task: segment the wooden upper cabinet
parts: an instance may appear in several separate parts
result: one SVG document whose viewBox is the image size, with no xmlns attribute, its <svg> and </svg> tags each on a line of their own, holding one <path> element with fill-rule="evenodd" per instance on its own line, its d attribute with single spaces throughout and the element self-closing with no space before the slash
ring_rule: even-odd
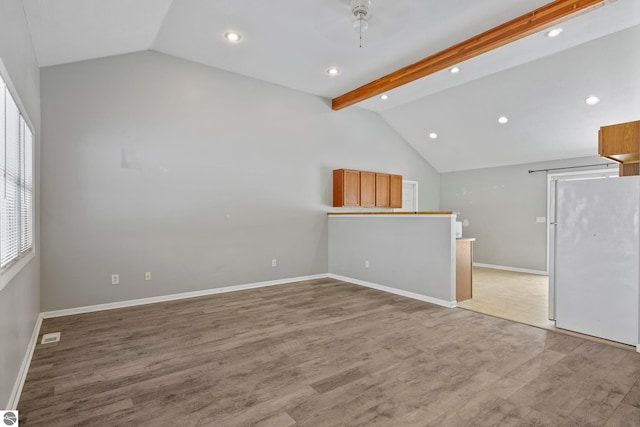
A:
<svg viewBox="0 0 640 427">
<path fill-rule="evenodd" d="M 622 163 L 636 163 L 640 161 L 640 121 L 623 123 L 601 127 L 599 131 L 599 153 L 600 155 Z"/>
<path fill-rule="evenodd" d="M 374 172 L 370 172 L 360 171 L 360 206 L 365 207 L 376 207 L 376 175 Z"/>
<path fill-rule="evenodd" d="M 390 207 L 390 174 L 376 173 L 375 176 L 376 187 L 375 190 L 375 207 Z"/>
<path fill-rule="evenodd" d="M 333 207 L 350 206 L 360 206 L 360 171 L 344 169 L 333 170 Z"/>
<path fill-rule="evenodd" d="M 403 187 L 402 180 L 402 175 L 390 175 L 390 208 L 402 208 L 403 195 L 402 194 Z"/>
<path fill-rule="evenodd" d="M 369 207 L 398 208 L 402 207 L 402 176 L 383 173 L 343 169 L 338 169 L 333 171 L 333 207 L 351 207 L 356 206 Z"/>
<path fill-rule="evenodd" d="M 640 175 L 640 163 L 621 163 L 619 166 L 619 176 L 631 176 Z"/>
</svg>

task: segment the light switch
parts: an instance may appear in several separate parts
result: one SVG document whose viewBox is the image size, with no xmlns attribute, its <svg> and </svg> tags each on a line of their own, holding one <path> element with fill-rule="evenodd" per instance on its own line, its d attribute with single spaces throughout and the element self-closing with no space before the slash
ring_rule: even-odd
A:
<svg viewBox="0 0 640 427">
<path fill-rule="evenodd" d="M 536 222 L 539 223 L 544 223 L 546 222 L 546 218 L 544 217 L 536 217 Z"/>
</svg>

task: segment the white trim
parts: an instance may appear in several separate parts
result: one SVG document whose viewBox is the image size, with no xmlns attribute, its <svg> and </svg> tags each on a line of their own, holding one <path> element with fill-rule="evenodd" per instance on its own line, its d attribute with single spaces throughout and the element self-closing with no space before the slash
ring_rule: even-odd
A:
<svg viewBox="0 0 640 427">
<path fill-rule="evenodd" d="M 547 271 L 520 268 L 496 265 L 473 262 L 473 267 L 480 267 L 496 269 L 501 270 L 511 271 L 525 273 L 541 275 L 548 275 Z"/>
<path fill-rule="evenodd" d="M 4 271 L 0 274 L 0 291 L 16 277 L 22 270 L 35 256 L 35 250 L 33 247 L 28 253 L 19 258 Z"/>
<path fill-rule="evenodd" d="M 41 313 L 37 318 L 27 350 L 20 369 L 13 389 L 6 407 L 9 410 L 16 410 L 27 375 L 40 331 L 43 318 Z"/>
<path fill-rule="evenodd" d="M 418 201 L 419 191 L 418 186 L 419 188 L 419 182 L 417 181 L 407 180 L 403 180 L 402 183 L 404 187 L 404 184 L 410 184 L 413 186 L 414 200 L 414 211 L 419 211 L 419 206 Z M 394 208 L 393 211 L 396 212 L 407 212 L 402 208 Z"/>
<path fill-rule="evenodd" d="M 457 301 L 448 301 L 419 294 L 390 287 L 356 279 L 333 274 L 328 274 L 328 277 L 334 279 L 370 288 L 406 297 L 438 305 L 449 308 L 453 308 L 457 307 Z"/>
<path fill-rule="evenodd" d="M 333 212 L 328 218 L 334 218 L 338 217 L 343 218 L 406 218 L 422 218 L 447 218 L 456 217 L 458 214 L 422 214 L 418 213 L 416 214 L 412 213 L 408 214 L 400 212 L 396 213 L 392 212 L 388 214 L 359 214 L 339 213 Z"/>
<path fill-rule="evenodd" d="M 36 239 L 36 144 L 36 139 L 40 135 L 36 133 L 36 129 L 32 122 L 22 101 L 14 85 L 7 69 L 0 57 L 0 76 L 4 82 L 13 100 L 18 108 L 20 115 L 24 120 L 31 132 L 33 137 L 32 142 L 32 196 L 31 218 L 32 222 L 32 243 L 30 251 L 14 260 L 12 265 L 9 265 L 0 275 L 0 292 L 17 275 L 21 272 L 24 267 L 35 257 Z"/>
<path fill-rule="evenodd" d="M 11 79 L 8 71 L 0 57 L 0 74 L 2 77 L 21 114 L 30 128 L 34 135 L 34 148 L 35 146 L 35 128 L 27 113 L 27 110 L 22 102 L 14 85 Z M 34 150 L 34 158 L 35 156 L 35 148 Z"/>
<path fill-rule="evenodd" d="M 640 344 L 637 344 L 636 347 L 636 352 L 640 353 Z"/>
<path fill-rule="evenodd" d="M 615 177 L 619 176 L 619 170 L 617 167 L 619 164 L 613 161 L 609 164 L 612 166 L 616 166 L 616 168 L 611 168 L 607 167 L 601 168 L 602 167 L 592 169 L 576 171 L 560 172 L 554 172 L 548 173 L 548 179 L 557 179 L 561 177 L 588 175 L 605 175 L 608 177 Z"/>
<path fill-rule="evenodd" d="M 135 306 L 197 297 L 217 294 L 258 288 L 316 279 L 325 278 L 330 277 L 326 274 L 313 275 L 247 284 L 217 288 L 174 294 L 131 300 L 88 306 L 66 309 L 44 312 L 40 315 L 45 319 L 78 314 L 89 313 L 98 311 L 130 307 Z"/>
</svg>

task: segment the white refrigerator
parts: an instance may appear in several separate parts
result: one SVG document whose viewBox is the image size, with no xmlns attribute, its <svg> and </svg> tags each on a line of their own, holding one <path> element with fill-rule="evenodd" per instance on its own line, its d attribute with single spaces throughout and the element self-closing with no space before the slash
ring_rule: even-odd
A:
<svg viewBox="0 0 640 427">
<path fill-rule="evenodd" d="M 562 181 L 556 182 L 555 248 L 555 318 L 557 327 L 632 345 L 639 344 L 640 270 L 640 239 L 639 234 L 640 176 L 614 178 Z"/>
</svg>

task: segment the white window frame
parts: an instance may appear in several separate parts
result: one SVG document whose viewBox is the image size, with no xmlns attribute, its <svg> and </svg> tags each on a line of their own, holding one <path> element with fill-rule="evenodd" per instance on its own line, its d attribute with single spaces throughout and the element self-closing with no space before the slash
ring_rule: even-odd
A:
<svg viewBox="0 0 640 427">
<path fill-rule="evenodd" d="M 32 247 L 4 268 L 6 269 L 0 271 L 0 291 L 17 276 L 20 272 L 31 260 L 35 258 L 36 236 L 36 211 L 35 207 L 36 203 L 36 178 L 35 161 L 36 141 L 36 137 L 35 127 L 26 113 L 26 109 L 22 103 L 1 58 L 0 59 L 0 75 L 18 108 L 19 112 L 25 123 L 30 129 L 33 136 L 32 143 L 32 155 L 30 160 L 32 168 L 32 203 L 31 210 L 32 232 Z"/>
</svg>

